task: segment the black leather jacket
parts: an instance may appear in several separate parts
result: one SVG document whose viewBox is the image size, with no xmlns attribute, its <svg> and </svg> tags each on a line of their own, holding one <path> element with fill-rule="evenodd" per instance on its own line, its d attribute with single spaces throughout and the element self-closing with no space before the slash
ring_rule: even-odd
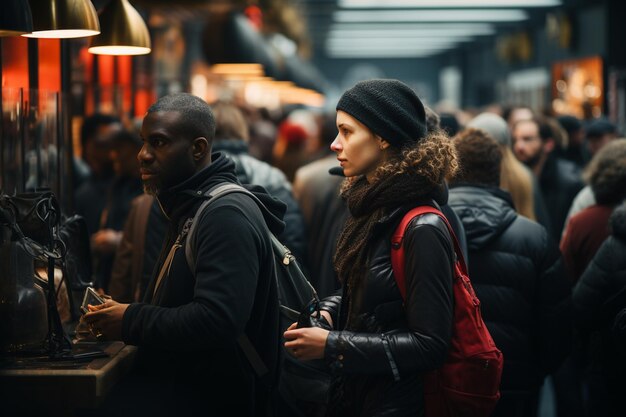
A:
<svg viewBox="0 0 626 417">
<path fill-rule="evenodd" d="M 336 331 L 331 331 L 326 343 L 325 357 L 335 375 L 331 395 L 330 415 L 350 416 L 397 415 L 423 415 L 423 389 L 421 373 L 441 366 L 447 353 L 451 336 L 453 309 L 452 285 L 454 252 L 449 233 L 442 219 L 432 214 L 426 214 L 412 220 L 406 229 L 404 242 L 407 297 L 404 304 L 395 281 L 391 264 L 391 236 L 403 216 L 411 207 L 404 207 L 395 210 L 379 222 L 372 235 L 373 242 L 369 260 L 369 272 L 365 279 L 356 309 L 356 319 L 348 322 L 348 296 L 334 296 L 323 300 L 322 308 L 331 313 Z"/>
</svg>

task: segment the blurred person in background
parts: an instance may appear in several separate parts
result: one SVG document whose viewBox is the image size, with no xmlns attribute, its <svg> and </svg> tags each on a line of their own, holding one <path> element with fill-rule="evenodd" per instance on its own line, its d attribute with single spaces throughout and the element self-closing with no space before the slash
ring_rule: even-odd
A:
<svg viewBox="0 0 626 417">
<path fill-rule="evenodd" d="M 279 126 L 277 139 L 273 149 L 272 160 L 272 165 L 280 169 L 291 183 L 294 179 L 296 170 L 307 163 L 309 159 L 307 151 L 307 141 L 309 137 L 306 129 L 302 126 L 288 120 L 284 120 Z"/>
<path fill-rule="evenodd" d="M 606 118 L 602 117 L 603 118 L 594 119 L 587 124 L 586 131 L 586 140 L 587 148 L 592 158 L 601 148 L 617 137 L 617 126 Z"/>
<path fill-rule="evenodd" d="M 81 135 L 82 157 L 89 167 L 90 173 L 88 178 L 75 190 L 75 212 L 84 217 L 90 234 L 95 233 L 99 228 L 102 211 L 106 205 L 107 191 L 114 177 L 113 165 L 110 155 L 111 139 L 114 134 L 122 130 L 121 120 L 115 116 L 96 113 L 85 118 L 81 128 Z"/>
<path fill-rule="evenodd" d="M 143 143 L 137 134 L 126 130 L 122 130 L 115 134 L 111 139 L 110 157 L 113 162 L 115 176 L 106 194 L 106 202 L 100 220 L 99 229 L 91 235 L 91 247 L 94 259 L 95 286 L 102 293 L 108 293 L 115 254 L 120 244 L 122 237 L 122 231 L 131 207 L 131 203 L 134 198 L 142 194 L 142 184 L 140 179 L 139 164 L 137 160 L 137 155 Z"/>
<path fill-rule="evenodd" d="M 576 165 L 569 161 L 557 157 L 554 152 L 558 145 L 556 138 L 558 134 L 553 129 L 552 125 L 543 119 L 534 118 L 518 121 L 513 127 L 512 133 L 513 143 L 513 150 L 516 158 L 529 167 L 538 180 L 542 195 L 550 218 L 551 228 L 551 235 L 555 241 L 559 241 L 571 202 L 583 186 L 580 171 Z"/>
<path fill-rule="evenodd" d="M 585 131 L 584 126 L 581 120 L 574 116 L 569 115 L 557 116 L 557 121 L 566 132 L 567 134 L 567 144 L 558 150 L 558 156 L 574 163 L 581 169 L 585 166 L 589 159 L 588 151 L 585 146 Z"/>
<path fill-rule="evenodd" d="M 626 139 L 619 139 L 611 142 L 600 150 L 593 158 L 583 176 L 593 192 L 595 203 L 579 212 L 570 218 L 561 241 L 561 248 L 569 276 L 573 283 L 576 283 L 604 240 L 610 235 L 608 220 L 616 205 L 620 204 L 626 197 Z"/>
<path fill-rule="evenodd" d="M 530 219 L 537 221 L 550 231 L 550 221 L 537 180 L 530 170 L 515 157 L 511 148 L 512 142 L 510 130 L 505 120 L 501 117 L 492 113 L 482 113 L 470 121 L 466 127 L 480 129 L 488 134 L 499 144 L 502 155 L 500 178 L 500 188 L 510 193 L 516 212 Z"/>
<path fill-rule="evenodd" d="M 503 111 L 502 117 L 505 119 L 511 130 L 516 123 L 522 120 L 527 120 L 531 119 L 535 117 L 535 113 L 530 107 L 524 106 L 513 106 L 509 107 L 506 107 Z"/>
</svg>

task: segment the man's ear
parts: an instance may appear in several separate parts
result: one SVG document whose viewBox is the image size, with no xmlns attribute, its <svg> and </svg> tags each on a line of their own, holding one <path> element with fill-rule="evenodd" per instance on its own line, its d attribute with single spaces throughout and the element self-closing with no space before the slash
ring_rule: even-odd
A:
<svg viewBox="0 0 626 417">
<path fill-rule="evenodd" d="M 545 140 L 544 143 L 543 147 L 545 154 L 549 154 L 550 153 L 554 150 L 556 146 L 556 142 L 554 139 L 550 138 L 549 138 Z"/>
<path fill-rule="evenodd" d="M 198 137 L 193 140 L 192 149 L 192 153 L 195 160 L 201 160 L 205 158 L 210 151 L 209 143 L 207 139 L 203 137 Z"/>
</svg>

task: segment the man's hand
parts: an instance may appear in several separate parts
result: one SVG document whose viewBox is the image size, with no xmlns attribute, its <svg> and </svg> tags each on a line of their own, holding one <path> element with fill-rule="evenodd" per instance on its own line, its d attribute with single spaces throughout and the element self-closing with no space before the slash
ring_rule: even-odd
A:
<svg viewBox="0 0 626 417">
<path fill-rule="evenodd" d="M 328 338 L 329 331 L 317 327 L 303 328 L 296 328 L 297 323 L 293 323 L 283 335 L 287 340 L 284 347 L 295 357 L 300 360 L 307 360 L 320 359 L 324 358 L 324 352 L 327 338 Z"/>
<path fill-rule="evenodd" d="M 81 320 L 87 323 L 93 334 L 100 340 L 121 340 L 122 334 L 122 327 L 123 315 L 130 304 L 121 304 L 112 300 L 108 300 L 104 303 L 96 306 L 88 305 L 89 312 L 83 315 Z"/>
</svg>

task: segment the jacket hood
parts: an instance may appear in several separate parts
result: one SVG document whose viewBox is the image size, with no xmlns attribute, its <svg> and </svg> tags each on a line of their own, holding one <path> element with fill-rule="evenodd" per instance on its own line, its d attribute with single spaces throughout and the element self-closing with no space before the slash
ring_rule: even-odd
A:
<svg viewBox="0 0 626 417">
<path fill-rule="evenodd" d="M 614 210 L 609 220 L 613 235 L 623 240 L 626 240 L 626 202 L 623 203 Z"/>
<path fill-rule="evenodd" d="M 463 185 L 459 184 L 451 188 L 448 202 L 460 219 L 465 229 L 469 250 L 478 250 L 487 245 L 501 235 L 517 217 L 509 194 L 501 189 L 490 187 L 484 187 L 476 185 Z"/>
<path fill-rule="evenodd" d="M 256 185 L 244 185 L 244 187 L 254 194 L 262 204 L 260 205 L 257 203 L 263 215 L 265 221 L 269 229 L 275 236 L 279 236 L 285 228 L 285 223 L 283 220 L 287 207 L 287 205 L 281 201 L 267 193 L 267 192 L 263 187 Z"/>
</svg>

